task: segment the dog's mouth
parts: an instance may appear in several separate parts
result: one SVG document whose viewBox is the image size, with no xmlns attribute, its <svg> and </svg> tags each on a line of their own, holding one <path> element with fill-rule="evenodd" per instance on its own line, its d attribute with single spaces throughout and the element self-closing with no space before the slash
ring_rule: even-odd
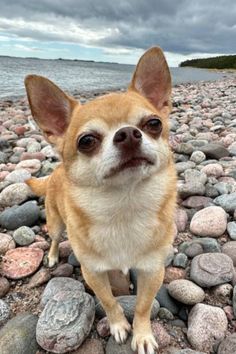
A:
<svg viewBox="0 0 236 354">
<path fill-rule="evenodd" d="M 136 156 L 138 157 L 133 157 L 125 161 L 123 161 L 117 166 L 111 169 L 109 173 L 105 176 L 105 178 L 109 178 L 127 169 L 141 167 L 139 166 L 148 165 L 154 165 L 154 161 L 151 159 L 147 157 L 143 156 Z"/>
</svg>

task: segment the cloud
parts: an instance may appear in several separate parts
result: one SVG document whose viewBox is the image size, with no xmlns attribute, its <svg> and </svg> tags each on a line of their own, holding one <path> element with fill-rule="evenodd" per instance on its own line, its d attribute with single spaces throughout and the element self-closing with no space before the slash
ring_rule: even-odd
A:
<svg viewBox="0 0 236 354">
<path fill-rule="evenodd" d="M 105 54 L 109 55 L 116 54 L 127 56 L 133 51 L 139 52 L 153 45 L 159 45 L 167 52 L 185 56 L 196 53 L 236 53 L 236 0 L 180 0 L 176 1 L 170 0 L 121 0 L 116 2 L 109 0 L 68 0 L 64 1 L 54 0 L 29 1 L 25 0 L 0 0 L 0 32 L 20 38 L 39 41 L 55 41 L 103 48 Z"/>
</svg>

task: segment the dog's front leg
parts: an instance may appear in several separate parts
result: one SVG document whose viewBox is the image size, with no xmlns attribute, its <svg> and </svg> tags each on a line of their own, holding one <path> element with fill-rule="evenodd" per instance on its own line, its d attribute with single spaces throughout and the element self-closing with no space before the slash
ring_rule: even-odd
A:
<svg viewBox="0 0 236 354">
<path fill-rule="evenodd" d="M 95 293 L 97 297 L 100 301 L 105 311 L 109 321 L 111 334 L 115 337 L 116 342 L 121 343 L 125 342 L 127 336 L 131 329 L 131 327 L 124 315 L 122 307 L 118 303 L 112 293 L 110 284 L 107 272 L 92 272 L 82 266 L 82 273 L 84 278 L 87 283 Z"/>
<path fill-rule="evenodd" d="M 140 354 L 154 354 L 156 349 L 158 349 L 158 345 L 152 333 L 151 326 L 150 317 L 152 306 L 153 301 L 155 296 L 159 289 L 163 281 L 164 275 L 164 267 L 162 267 L 157 271 L 153 272 L 149 272 L 141 270 L 138 271 L 138 287 L 137 300 L 134 319 L 133 324 L 133 330 L 132 349 Z"/>
</svg>

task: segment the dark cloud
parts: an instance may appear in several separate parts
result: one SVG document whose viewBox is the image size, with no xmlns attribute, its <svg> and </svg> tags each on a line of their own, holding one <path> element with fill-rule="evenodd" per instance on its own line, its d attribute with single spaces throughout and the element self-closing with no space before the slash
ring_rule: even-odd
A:
<svg viewBox="0 0 236 354">
<path fill-rule="evenodd" d="M 97 31 L 104 29 L 110 29 L 104 37 L 83 38 L 83 44 L 90 44 L 113 48 L 120 47 L 144 49 L 158 43 L 166 51 L 184 54 L 197 52 L 201 53 L 236 53 L 236 0 L 180 0 L 176 1 L 170 0 L 122 0 L 118 1 L 106 0 L 47 0 L 37 1 L 20 0 L 16 1 L 8 0 L 0 0 L 0 18 L 11 20 L 18 18 L 36 23 L 43 22 L 48 25 L 52 24 L 65 30 L 61 32 L 43 32 L 38 28 L 18 27 L 8 23 L 0 24 L 0 30 L 19 36 L 42 40 L 52 40 L 76 42 L 76 38 L 66 31 L 66 26 L 71 23 L 86 30 Z"/>
</svg>

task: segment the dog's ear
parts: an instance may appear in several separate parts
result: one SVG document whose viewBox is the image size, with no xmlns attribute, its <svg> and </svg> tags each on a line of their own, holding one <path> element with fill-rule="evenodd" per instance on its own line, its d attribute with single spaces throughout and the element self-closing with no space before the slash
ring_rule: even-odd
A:
<svg viewBox="0 0 236 354">
<path fill-rule="evenodd" d="M 133 90 L 137 92 L 146 98 L 159 110 L 165 107 L 170 107 L 171 85 L 171 78 L 169 68 L 162 50 L 158 47 L 153 47 L 146 51 L 140 59 L 137 65 L 130 85 L 128 90 Z"/>
<path fill-rule="evenodd" d="M 65 94 L 62 90 L 49 80 L 41 76 L 34 75 L 30 75 L 25 78 L 25 85 L 32 115 L 38 125 L 42 130 L 47 140 L 51 143 L 56 144 L 60 141 L 66 130 L 69 124 L 72 112 L 78 102 L 74 99 Z"/>
</svg>

